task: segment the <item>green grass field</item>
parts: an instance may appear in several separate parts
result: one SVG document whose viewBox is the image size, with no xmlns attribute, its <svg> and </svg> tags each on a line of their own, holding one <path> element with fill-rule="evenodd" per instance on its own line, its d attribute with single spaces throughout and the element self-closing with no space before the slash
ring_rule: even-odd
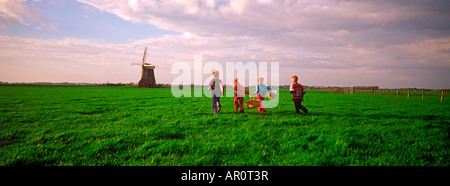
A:
<svg viewBox="0 0 450 186">
<path fill-rule="evenodd" d="M 307 91 L 304 103 L 311 113 L 307 115 L 296 115 L 289 90 L 280 90 L 280 102 L 278 108 L 268 109 L 265 115 L 257 113 L 257 109 L 247 109 L 245 114 L 234 114 L 233 98 L 221 98 L 222 110 L 218 115 L 212 115 L 210 98 L 173 98 L 170 89 L 145 89 L 130 87 L 73 87 L 18 86 L 14 87 L 0 87 L 0 165 L 199 165 L 217 165 L 221 166 L 244 165 L 264 166 L 269 165 L 348 165 L 387 166 L 410 165 L 429 165 L 450 166 L 449 134 L 450 130 L 450 106 L 448 102 L 440 103 L 438 98 L 422 102 L 419 97 L 410 100 L 366 95 L 334 94 L 324 91 Z"/>
</svg>

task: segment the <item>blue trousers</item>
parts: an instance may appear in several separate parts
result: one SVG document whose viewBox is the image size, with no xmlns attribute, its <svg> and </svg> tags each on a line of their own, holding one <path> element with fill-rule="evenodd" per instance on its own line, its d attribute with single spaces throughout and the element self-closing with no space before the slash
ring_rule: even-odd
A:
<svg viewBox="0 0 450 186">
<path fill-rule="evenodd" d="M 213 114 L 217 114 L 218 112 L 218 110 L 219 112 L 221 108 L 220 101 L 220 97 L 216 97 L 215 95 L 213 96 L 212 97 L 212 104 Z"/>
</svg>

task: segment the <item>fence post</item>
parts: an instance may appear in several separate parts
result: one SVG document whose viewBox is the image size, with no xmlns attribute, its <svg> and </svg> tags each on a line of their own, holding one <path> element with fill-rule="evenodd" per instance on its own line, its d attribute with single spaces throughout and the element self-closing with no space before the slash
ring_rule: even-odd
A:
<svg viewBox="0 0 450 186">
<path fill-rule="evenodd" d="M 422 101 L 424 101 L 424 90 L 422 88 Z"/>
<path fill-rule="evenodd" d="M 380 96 L 383 96 L 383 92 L 384 91 L 380 90 Z"/>
<path fill-rule="evenodd" d="M 442 88 L 441 93 L 441 101 L 440 101 L 442 104 L 444 95 L 444 90 Z"/>
<path fill-rule="evenodd" d="M 388 96 L 390 99 L 390 90 L 388 90 Z"/>
<path fill-rule="evenodd" d="M 408 89 L 407 94 L 407 98 L 409 101 L 410 97 L 410 89 Z"/>
<path fill-rule="evenodd" d="M 399 90 L 397 90 L 396 98 L 400 97 L 399 96 Z"/>
</svg>

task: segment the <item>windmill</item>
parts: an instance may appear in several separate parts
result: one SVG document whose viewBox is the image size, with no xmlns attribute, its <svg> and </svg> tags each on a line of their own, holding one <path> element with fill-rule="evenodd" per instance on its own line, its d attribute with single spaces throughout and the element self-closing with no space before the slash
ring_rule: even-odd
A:
<svg viewBox="0 0 450 186">
<path fill-rule="evenodd" d="M 143 54 L 142 64 L 136 63 L 132 63 L 131 66 L 138 67 L 142 67 L 141 76 L 141 78 L 139 82 L 138 81 L 138 86 L 142 88 L 154 88 L 158 87 L 156 83 L 155 76 L 154 72 L 155 66 L 148 63 L 145 63 L 147 52 L 147 47 L 145 47 L 144 56 Z"/>
</svg>

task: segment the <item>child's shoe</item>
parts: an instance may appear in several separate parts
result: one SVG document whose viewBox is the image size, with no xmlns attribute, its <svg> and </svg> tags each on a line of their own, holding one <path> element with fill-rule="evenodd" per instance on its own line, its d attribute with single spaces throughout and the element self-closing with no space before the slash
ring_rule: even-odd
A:
<svg viewBox="0 0 450 186">
<path fill-rule="evenodd" d="M 304 114 L 308 114 L 308 111 L 305 107 L 301 109 L 306 113 Z"/>
</svg>

